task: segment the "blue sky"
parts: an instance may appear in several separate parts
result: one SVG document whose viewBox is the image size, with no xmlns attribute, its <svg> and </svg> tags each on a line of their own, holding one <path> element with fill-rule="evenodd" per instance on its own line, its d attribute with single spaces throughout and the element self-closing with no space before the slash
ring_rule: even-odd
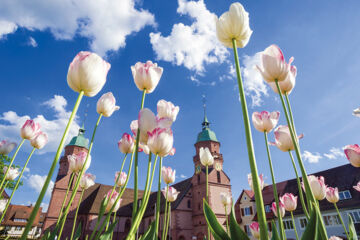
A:
<svg viewBox="0 0 360 240">
<path fill-rule="evenodd" d="M 106 85 L 98 95 L 92 98 L 84 98 L 70 134 L 75 134 L 84 117 L 84 113 L 88 108 L 88 115 L 85 124 L 89 138 L 97 117 L 96 102 L 102 94 L 112 90 L 121 108 L 112 117 L 103 119 L 96 137 L 89 171 L 97 176 L 97 182 L 112 184 L 114 172 L 119 170 L 123 155 L 117 150 L 117 142 L 124 132 L 130 132 L 129 123 L 136 118 L 140 103 L 141 93 L 133 82 L 130 67 L 138 61 L 154 60 L 165 69 L 157 89 L 146 97 L 145 106 L 156 112 L 156 102 L 162 98 L 180 106 L 180 112 L 173 126 L 177 154 L 164 160 L 164 165 L 177 169 L 177 181 L 194 173 L 192 158 L 195 153 L 194 146 L 203 119 L 202 94 L 207 96 L 207 110 L 212 129 L 221 143 L 221 151 L 224 157 L 224 169 L 231 179 L 233 195 L 236 200 L 243 188 L 248 188 L 246 176 L 249 170 L 242 117 L 233 65 L 233 55 L 231 49 L 224 48 L 216 39 L 213 18 L 214 14 L 218 16 L 229 9 L 230 1 L 141 1 L 127 0 L 122 2 L 107 0 L 101 5 L 96 1 L 53 1 L 46 3 L 37 0 L 29 6 L 23 1 L 4 0 L 0 9 L 0 57 L 2 93 L 2 103 L 0 107 L 0 137 L 20 141 L 18 126 L 28 117 L 40 119 L 52 138 L 50 145 L 31 158 L 24 180 L 25 184 L 15 195 L 14 203 L 25 204 L 36 201 L 39 188 L 53 159 L 55 149 L 63 130 L 64 123 L 74 104 L 77 94 L 68 87 L 66 81 L 67 68 L 74 56 L 81 50 L 96 51 L 112 64 Z M 348 163 L 342 152 L 342 146 L 359 142 L 356 133 L 360 120 L 350 113 L 359 106 L 360 47 L 360 32 L 355 28 L 360 21 L 359 1 L 347 1 L 347 5 L 339 1 L 263 1 L 241 1 L 250 16 L 250 25 L 253 31 L 249 44 L 239 52 L 246 89 L 249 112 L 282 110 L 280 101 L 252 67 L 259 61 L 259 53 L 273 42 L 281 47 L 287 60 L 294 55 L 298 73 L 295 89 L 290 97 L 293 107 L 298 132 L 306 135 L 301 141 L 302 152 L 306 152 L 305 165 L 309 173 Z M 279 181 L 294 177 L 288 155 L 271 147 L 276 177 Z M 259 172 L 264 173 L 267 183 L 271 182 L 264 145 L 263 135 L 252 128 Z M 27 142 L 16 159 L 16 164 L 23 164 L 30 150 Z M 145 156 L 140 157 L 140 171 L 145 172 Z M 285 124 L 285 118 L 281 113 L 280 124 Z M 141 187 L 145 180 L 141 177 Z"/>
</svg>

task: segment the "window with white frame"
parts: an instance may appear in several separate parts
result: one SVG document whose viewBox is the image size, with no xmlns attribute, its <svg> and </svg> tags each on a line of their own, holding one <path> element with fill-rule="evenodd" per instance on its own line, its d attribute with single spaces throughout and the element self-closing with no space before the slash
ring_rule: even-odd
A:
<svg viewBox="0 0 360 240">
<path fill-rule="evenodd" d="M 300 225 L 301 229 L 305 229 L 305 228 L 307 224 L 307 219 L 305 218 L 299 218 Z"/>
<path fill-rule="evenodd" d="M 244 210 L 244 216 L 252 215 L 251 214 L 251 212 L 250 207 L 245 207 Z"/>
<path fill-rule="evenodd" d="M 356 223 L 360 223 L 360 210 L 354 210 L 349 212 L 348 212 L 351 216 L 355 224 Z"/>
<path fill-rule="evenodd" d="M 336 226 L 341 224 L 339 216 L 336 214 L 333 214 L 329 215 L 324 215 L 323 217 L 325 226 Z"/>
<path fill-rule="evenodd" d="M 293 223 L 292 220 L 283 220 L 284 229 L 286 230 L 290 230 L 294 229 Z"/>
<path fill-rule="evenodd" d="M 350 199 L 352 198 L 351 194 L 349 190 L 347 190 L 339 192 L 339 200 L 343 200 Z"/>
<path fill-rule="evenodd" d="M 24 219 L 16 218 L 12 221 L 17 222 L 27 222 L 27 219 Z"/>
<path fill-rule="evenodd" d="M 270 205 L 265 205 L 265 212 L 269 213 L 270 211 L 271 213 L 271 209 Z"/>
</svg>

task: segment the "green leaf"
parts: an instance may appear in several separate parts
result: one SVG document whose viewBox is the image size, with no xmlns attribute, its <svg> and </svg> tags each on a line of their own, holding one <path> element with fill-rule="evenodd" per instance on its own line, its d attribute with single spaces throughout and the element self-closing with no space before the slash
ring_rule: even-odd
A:
<svg viewBox="0 0 360 240">
<path fill-rule="evenodd" d="M 353 220 L 350 214 L 348 214 L 348 218 L 349 232 L 349 237 L 350 239 L 348 240 L 358 240 L 358 239 L 356 231 Z"/>
<path fill-rule="evenodd" d="M 76 240 L 80 238 L 81 236 L 82 226 L 81 222 L 80 222 L 76 230 L 74 238 Z"/>
<path fill-rule="evenodd" d="M 272 221 L 272 235 L 271 240 L 281 240 L 281 239 L 277 230 L 277 227 L 274 221 Z"/>
<path fill-rule="evenodd" d="M 153 221 L 148 228 L 144 234 L 140 239 L 141 240 L 152 240 L 156 239 L 155 225 L 155 221 Z"/>
<path fill-rule="evenodd" d="M 203 200 L 203 204 L 204 214 L 209 228 L 213 234 L 214 238 L 217 240 L 231 240 L 227 233 L 225 231 L 222 226 L 217 220 L 216 216 L 204 198 Z"/>
<path fill-rule="evenodd" d="M 310 214 L 311 214 L 310 217 L 309 222 L 308 222 L 304 232 L 301 238 L 301 240 L 318 239 L 318 216 L 317 211 L 313 210 L 312 210 Z"/>
<path fill-rule="evenodd" d="M 231 210 L 230 217 L 230 221 L 229 225 L 230 229 L 231 239 L 242 240 L 250 240 L 250 239 L 245 232 L 241 229 L 236 220 L 235 215 L 234 207 L 233 205 Z"/>
<path fill-rule="evenodd" d="M 118 221 L 115 221 L 115 222 L 111 224 L 107 231 L 100 236 L 99 240 L 110 240 L 111 238 L 111 236 L 116 225 L 117 225 Z"/>
</svg>

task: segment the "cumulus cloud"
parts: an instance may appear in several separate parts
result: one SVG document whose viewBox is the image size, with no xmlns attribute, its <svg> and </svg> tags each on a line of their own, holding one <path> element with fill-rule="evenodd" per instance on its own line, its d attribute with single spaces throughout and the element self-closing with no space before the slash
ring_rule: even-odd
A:
<svg viewBox="0 0 360 240">
<path fill-rule="evenodd" d="M 33 47 L 37 47 L 38 45 L 36 41 L 33 37 L 29 37 L 28 44 L 27 42 L 28 45 Z"/>
<path fill-rule="evenodd" d="M 178 0 L 177 14 L 189 16 L 193 21 L 191 25 L 186 25 L 182 23 L 177 23 L 173 25 L 170 35 L 164 37 L 161 32 L 155 33 L 150 33 L 150 41 L 158 59 L 170 62 L 178 66 L 182 65 L 185 67 L 198 73 L 204 72 L 204 65 L 212 63 L 220 63 L 224 62 L 229 53 L 227 49 L 217 40 L 216 33 L 216 29 L 214 21 L 216 15 L 208 10 L 203 0 L 195 1 Z"/>
<path fill-rule="evenodd" d="M 35 152 L 42 154 L 48 152 L 54 152 L 56 151 L 71 112 L 66 110 L 67 102 L 64 97 L 59 95 L 55 95 L 54 97 L 47 101 L 41 104 L 52 109 L 55 113 L 52 120 L 46 119 L 43 115 L 39 115 L 34 118 L 35 121 L 41 125 L 41 130 L 47 133 L 49 141 L 47 145 L 42 149 Z M 15 141 L 19 141 L 20 136 L 20 129 L 21 127 L 27 119 L 30 119 L 30 116 L 26 115 L 20 116 L 14 111 L 8 111 L 0 114 L 0 120 L 4 121 L 4 123 L 0 123 L 0 136 Z M 76 118 L 70 128 L 67 141 L 72 137 L 78 133 L 79 125 Z"/>
<path fill-rule="evenodd" d="M 322 160 L 322 156 L 318 153 L 312 153 L 308 151 L 304 151 L 302 155 L 302 156 L 304 159 L 304 160 L 309 162 L 310 163 L 318 163 L 321 158 Z"/>
<path fill-rule="evenodd" d="M 345 155 L 343 151 L 339 148 L 336 148 L 334 147 L 330 149 L 329 153 L 325 153 L 324 156 L 329 159 L 337 159 L 339 157 L 345 157 Z"/>
<path fill-rule="evenodd" d="M 40 191 L 41 191 L 47 176 L 46 175 L 42 176 L 36 174 L 34 175 L 30 175 L 27 183 L 28 183 L 29 186 L 37 192 L 40 193 Z M 54 186 L 54 182 L 52 181 L 51 180 L 48 188 L 46 192 L 46 196 L 49 197 L 51 196 L 52 190 Z"/>
<path fill-rule="evenodd" d="M 183 173 L 182 175 L 181 173 L 180 178 L 185 179 L 186 177 Z"/>
<path fill-rule="evenodd" d="M 2 0 L 0 11 L 0 38 L 5 35 L 15 32 L 17 28 L 24 28 L 31 31 L 44 31 L 49 30 L 57 40 L 69 40 L 78 35 L 89 39 L 91 49 L 101 55 L 105 55 L 107 51 L 116 50 L 125 46 L 126 37 L 131 34 L 139 31 L 147 25 L 155 26 L 155 19 L 153 14 L 146 10 L 142 9 L 135 9 L 135 0 L 105 0 L 101 1 L 93 0 L 54 0 L 50 1 L 36 0 L 30 2 L 21 0 Z"/>
</svg>

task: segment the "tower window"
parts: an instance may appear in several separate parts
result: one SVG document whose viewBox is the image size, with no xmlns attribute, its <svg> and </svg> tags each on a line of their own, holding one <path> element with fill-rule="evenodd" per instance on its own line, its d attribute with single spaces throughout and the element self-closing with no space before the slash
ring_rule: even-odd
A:
<svg viewBox="0 0 360 240">
<path fill-rule="evenodd" d="M 200 184 L 200 175 L 197 176 L 198 184 Z"/>
<path fill-rule="evenodd" d="M 221 178 L 220 173 L 221 172 L 217 171 L 217 182 L 220 183 L 221 182 Z"/>
<path fill-rule="evenodd" d="M 191 208 L 191 200 L 188 200 L 187 203 L 187 207 L 190 208 Z"/>
</svg>

